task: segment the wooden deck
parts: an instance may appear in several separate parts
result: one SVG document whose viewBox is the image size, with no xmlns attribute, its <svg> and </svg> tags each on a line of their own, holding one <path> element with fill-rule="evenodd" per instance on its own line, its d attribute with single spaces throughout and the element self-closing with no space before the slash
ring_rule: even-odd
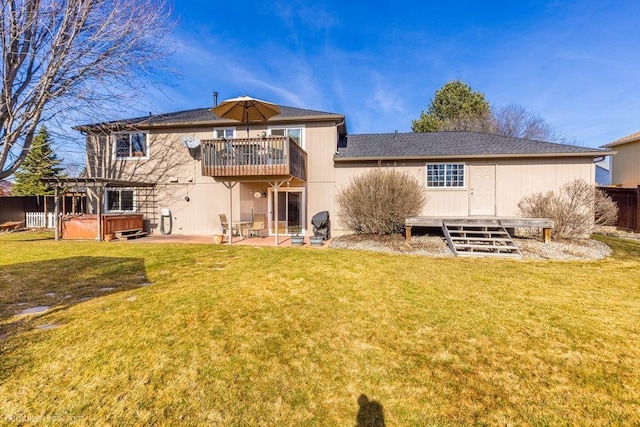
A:
<svg viewBox="0 0 640 427">
<path fill-rule="evenodd" d="M 229 180 L 240 181 L 248 179 L 275 177 L 280 180 L 284 177 L 292 177 L 304 182 L 306 181 L 307 159 L 307 153 L 290 138 L 279 136 L 275 137 L 201 140 L 202 158 L 202 174 L 221 180 Z"/>
<path fill-rule="evenodd" d="M 412 227 L 427 227 L 442 228 L 445 223 L 450 224 L 473 224 L 479 222 L 487 223 L 492 222 L 507 229 L 522 228 L 541 228 L 543 232 L 544 241 L 547 242 L 551 240 L 551 231 L 554 227 L 553 220 L 546 218 L 499 217 L 488 216 L 456 217 L 418 216 L 420 217 L 410 217 L 405 220 L 406 234 L 406 239 L 410 241 Z"/>
</svg>

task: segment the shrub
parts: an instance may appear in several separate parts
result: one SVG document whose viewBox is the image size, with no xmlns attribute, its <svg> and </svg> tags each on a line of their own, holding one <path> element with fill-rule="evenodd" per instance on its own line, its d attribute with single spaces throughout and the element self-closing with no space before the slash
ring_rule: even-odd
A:
<svg viewBox="0 0 640 427">
<path fill-rule="evenodd" d="M 615 223 L 617 216 L 617 206 L 605 193 L 583 180 L 574 180 L 564 185 L 559 192 L 536 193 L 530 196 L 524 197 L 518 204 L 521 214 L 526 217 L 551 218 L 554 222 L 554 228 L 553 232 L 556 237 L 563 239 L 585 238 L 592 233 L 595 225 L 607 225 Z"/>
<path fill-rule="evenodd" d="M 400 232 L 404 229 L 404 222 L 407 217 L 418 215 L 426 203 L 425 188 L 414 178 L 408 174 L 392 170 L 375 169 L 353 178 L 347 187 L 340 191 L 337 196 L 338 213 L 343 224 L 348 228 L 358 233 L 381 234 L 388 234 Z"/>
<path fill-rule="evenodd" d="M 595 221 L 596 226 L 608 226 L 616 224 L 618 217 L 618 208 L 616 202 L 602 190 L 596 188 L 595 193 L 594 209 Z"/>
</svg>

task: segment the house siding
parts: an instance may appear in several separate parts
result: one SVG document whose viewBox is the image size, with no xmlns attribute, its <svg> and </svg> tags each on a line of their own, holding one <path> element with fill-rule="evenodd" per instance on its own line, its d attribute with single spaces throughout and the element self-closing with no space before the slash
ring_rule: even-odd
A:
<svg viewBox="0 0 640 427">
<path fill-rule="evenodd" d="M 624 187 L 635 187 L 640 184 L 640 141 L 635 141 L 624 144 L 618 145 L 612 147 L 617 153 L 611 157 L 611 162 L 610 166 L 611 174 L 611 184 Z"/>
<path fill-rule="evenodd" d="M 467 166 L 465 170 L 465 188 L 426 188 L 426 162 L 392 162 L 379 163 L 383 167 L 394 167 L 401 172 L 407 172 L 425 186 L 427 202 L 420 215 L 429 216 L 470 216 L 469 198 L 469 171 L 471 166 L 492 164 L 496 165 L 496 174 L 495 211 L 497 216 L 518 216 L 518 202 L 524 197 L 539 192 L 556 191 L 565 184 L 576 179 L 583 179 L 590 183 L 595 183 L 595 166 L 591 157 L 572 157 L 565 158 L 494 159 L 471 160 L 457 159 L 450 162 L 464 162 Z M 353 178 L 373 168 L 378 167 L 377 163 L 361 164 L 336 164 L 336 192 L 348 185 Z M 337 215 L 334 219 L 335 232 L 339 234 L 346 231 Z"/>
<path fill-rule="evenodd" d="M 574 179 L 583 179 L 591 183 L 595 182 L 595 168 L 592 154 L 577 157 L 475 158 L 457 158 L 444 161 L 373 161 L 347 162 L 335 161 L 339 123 L 330 117 L 320 122 L 303 122 L 303 118 L 291 119 L 250 126 L 249 137 L 260 137 L 269 127 L 302 125 L 304 129 L 304 147 L 307 154 L 307 180 L 303 183 L 290 182 L 291 186 L 299 185 L 305 189 L 304 229 L 311 234 L 311 217 L 319 211 L 329 211 L 334 236 L 345 231 L 338 214 L 335 200 L 338 193 L 348 185 L 354 177 L 377 167 L 393 168 L 413 176 L 423 187 L 428 200 L 421 214 L 427 216 L 468 216 L 470 212 L 470 168 L 476 165 L 495 165 L 495 216 L 517 216 L 517 204 L 522 198 L 537 192 L 554 191 Z M 90 176 L 114 179 L 156 183 L 154 197 L 144 203 L 152 233 L 159 233 L 160 209 L 167 208 L 171 211 L 173 222 L 172 234 L 211 235 L 220 231 L 219 214 L 229 211 L 229 190 L 211 177 L 202 175 L 200 160 L 192 158 L 187 148 L 182 145 L 182 136 L 193 136 L 202 140 L 213 138 L 214 126 L 203 126 L 170 130 L 148 129 L 148 159 L 114 160 L 111 140 L 107 135 L 89 134 L 87 138 L 87 168 Z M 254 197 L 255 192 L 270 194 L 270 185 L 263 181 L 237 183 L 232 190 L 233 214 L 231 220 L 249 220 L 254 213 L 270 214 L 269 197 Z M 426 188 L 426 163 L 465 162 L 465 186 L 461 188 Z M 236 125 L 236 136 L 246 138 L 246 126 Z M 636 148 L 640 154 L 640 143 Z"/>
<path fill-rule="evenodd" d="M 513 161 L 502 160 L 497 162 L 496 181 L 497 188 L 496 195 L 497 216 L 518 216 L 518 203 L 524 197 L 536 193 L 552 191 L 556 191 L 564 185 L 576 179 L 581 179 L 593 184 L 595 183 L 595 166 L 592 158 L 544 158 Z"/>
<path fill-rule="evenodd" d="M 160 213 L 162 208 L 171 209 L 173 224 L 172 234 L 197 235 L 212 235 L 220 230 L 219 214 L 228 212 L 229 192 L 224 185 L 207 176 L 202 176 L 200 160 L 193 159 L 182 143 L 182 137 L 187 135 L 202 139 L 212 139 L 214 128 L 193 128 L 170 131 L 147 130 L 149 145 L 148 159 L 114 160 L 111 139 L 105 135 L 87 135 L 87 163 L 90 176 L 156 183 L 155 200 L 157 208 L 149 219 L 152 233 L 159 233 Z M 304 123 L 304 142 L 308 157 L 307 182 L 301 185 L 308 189 L 305 193 L 306 201 L 305 229 L 311 230 L 310 220 L 312 215 L 322 210 L 328 210 L 333 214 L 334 184 L 335 180 L 332 167 L 337 138 L 336 122 Z M 232 190 L 233 220 L 250 220 L 252 213 L 269 214 L 268 197 L 255 199 L 254 192 L 269 193 L 269 183 L 257 181 L 237 184 Z M 250 127 L 250 137 L 258 137 L 269 128 L 265 125 Z M 236 127 L 236 136 L 246 137 L 246 127 L 240 125 Z M 293 127 L 297 123 L 286 123 Z M 314 197 L 308 197 L 311 190 Z"/>
</svg>

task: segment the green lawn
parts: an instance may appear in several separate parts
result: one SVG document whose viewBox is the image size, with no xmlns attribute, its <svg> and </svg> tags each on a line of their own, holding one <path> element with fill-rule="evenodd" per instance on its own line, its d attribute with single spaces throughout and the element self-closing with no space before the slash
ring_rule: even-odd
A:
<svg viewBox="0 0 640 427">
<path fill-rule="evenodd" d="M 165 245 L 54 241 L 47 234 L 0 235 L 0 336 L 0 424 L 18 422 L 58 425 L 303 425 L 356 426 L 361 394 L 378 403 L 362 407 L 382 412 L 387 425 L 639 425 L 640 421 L 640 243 L 602 237 L 614 250 L 614 257 L 597 262 L 566 262 L 439 258 L 338 250 L 232 247 L 217 245 Z M 52 305 L 50 312 L 28 317 L 12 317 L 16 312 L 35 305 Z"/>
</svg>

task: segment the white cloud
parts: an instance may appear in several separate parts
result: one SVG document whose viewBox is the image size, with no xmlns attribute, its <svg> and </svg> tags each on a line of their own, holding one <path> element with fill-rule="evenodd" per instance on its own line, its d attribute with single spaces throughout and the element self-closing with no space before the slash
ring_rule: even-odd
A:
<svg viewBox="0 0 640 427">
<path fill-rule="evenodd" d="M 378 82 L 367 102 L 370 109 L 377 110 L 381 110 L 386 114 L 400 113 L 400 114 L 404 113 L 404 109 L 402 101 L 397 90 L 391 89 L 384 86 L 382 82 Z"/>
</svg>

